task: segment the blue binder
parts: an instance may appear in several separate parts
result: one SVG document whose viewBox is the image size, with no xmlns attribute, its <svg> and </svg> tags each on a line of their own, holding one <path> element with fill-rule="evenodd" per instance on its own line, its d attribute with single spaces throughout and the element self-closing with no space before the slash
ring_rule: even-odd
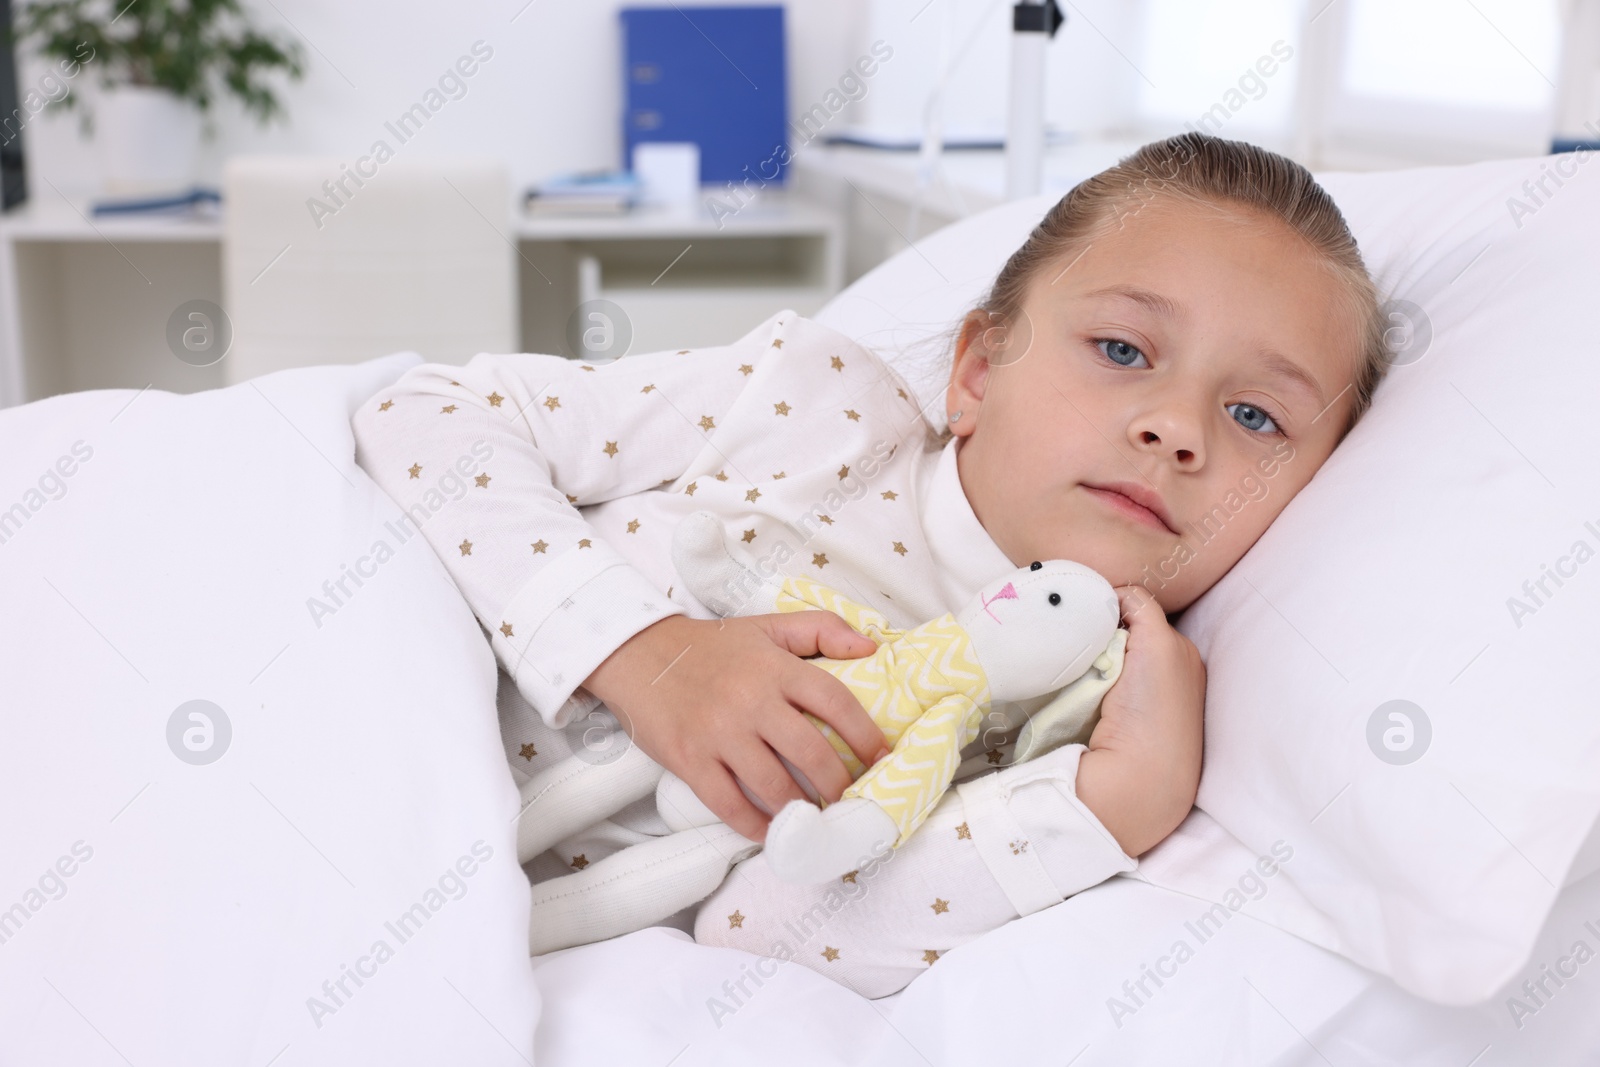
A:
<svg viewBox="0 0 1600 1067">
<path fill-rule="evenodd" d="M 787 175 L 788 149 L 784 9 L 780 6 L 701 7 L 673 6 L 621 8 L 624 82 L 623 165 L 630 165 L 634 145 L 644 142 L 694 142 L 700 147 L 700 182 L 718 184 L 729 181 L 783 182 Z"/>
</svg>

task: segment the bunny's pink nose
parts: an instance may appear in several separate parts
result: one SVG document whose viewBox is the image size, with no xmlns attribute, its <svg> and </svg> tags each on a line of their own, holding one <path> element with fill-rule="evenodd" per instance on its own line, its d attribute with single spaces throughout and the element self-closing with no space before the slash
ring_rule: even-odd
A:
<svg viewBox="0 0 1600 1067">
<path fill-rule="evenodd" d="M 1008 582 L 995 596 L 984 601 L 984 609 L 998 623 L 1003 622 L 988 609 L 990 604 L 999 599 L 1017 599 L 1018 595 L 1012 582 Z"/>
</svg>

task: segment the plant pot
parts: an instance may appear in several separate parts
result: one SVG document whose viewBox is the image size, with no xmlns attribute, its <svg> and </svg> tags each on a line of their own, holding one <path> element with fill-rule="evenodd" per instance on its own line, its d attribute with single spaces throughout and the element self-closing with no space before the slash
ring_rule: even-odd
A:
<svg viewBox="0 0 1600 1067">
<path fill-rule="evenodd" d="M 122 84 L 103 92 L 96 106 L 95 127 L 107 192 L 117 196 L 177 191 L 189 188 L 196 179 L 201 137 L 201 117 L 197 108 L 168 90 Z"/>
</svg>

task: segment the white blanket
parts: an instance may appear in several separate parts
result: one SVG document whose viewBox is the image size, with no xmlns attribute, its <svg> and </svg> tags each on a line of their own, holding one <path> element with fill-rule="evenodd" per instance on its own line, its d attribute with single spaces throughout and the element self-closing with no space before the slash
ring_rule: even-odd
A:
<svg viewBox="0 0 1600 1067">
<path fill-rule="evenodd" d="M 353 463 L 350 408 L 419 360 L 403 354 L 357 366 L 295 370 L 194 397 L 120 390 L 72 394 L 0 413 L 0 738 L 0 1063 L 234 1065 L 503 1063 L 530 1049 L 540 1004 L 526 956 L 527 880 L 516 863 L 511 824 L 518 804 L 496 731 L 494 661 L 475 621 L 421 537 L 402 543 L 385 524 L 399 511 Z M 369 573 L 334 602 L 322 583 L 338 584 L 347 565 Z M 220 707 L 189 718 L 195 699 Z"/>
</svg>

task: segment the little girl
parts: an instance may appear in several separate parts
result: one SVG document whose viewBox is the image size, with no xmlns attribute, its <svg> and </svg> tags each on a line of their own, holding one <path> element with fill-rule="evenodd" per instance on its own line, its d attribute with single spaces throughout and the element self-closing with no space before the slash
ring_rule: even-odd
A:
<svg viewBox="0 0 1600 1067">
<path fill-rule="evenodd" d="M 1192 133 L 1153 144 L 1075 188 L 1046 215 L 958 330 L 941 433 L 891 369 L 848 339 L 786 311 L 727 347 L 627 357 L 601 366 L 540 355 L 479 355 L 465 366 L 416 366 L 354 415 L 358 462 L 417 520 L 484 627 L 501 667 L 501 726 L 518 783 L 585 746 L 586 711 L 602 700 L 640 750 L 681 777 L 716 815 L 753 842 L 762 839 L 769 814 L 805 794 L 778 757 L 786 757 L 830 803 L 850 784 L 839 757 L 799 710 L 830 723 L 868 766 L 886 752 L 882 735 L 844 685 L 802 657 L 867 655 L 873 642 L 823 611 L 719 620 L 685 590 L 671 566 L 674 523 L 699 509 L 719 515 L 729 537 L 775 572 L 813 577 L 908 628 L 961 606 L 981 585 L 1033 560 L 1074 559 L 1116 586 L 1128 632 L 1124 664 L 1089 741 L 984 777 L 944 822 L 935 816 L 873 876 L 875 889 L 828 913 L 817 943 L 794 948 L 791 919 L 840 887 L 779 887 L 754 859 L 742 863 L 699 913 L 697 939 L 797 960 L 874 997 L 896 990 L 954 945 L 1129 868 L 1185 818 L 1198 790 L 1205 670 L 1193 645 L 1168 623 L 1231 568 L 1326 459 L 1367 405 L 1386 365 L 1375 290 L 1340 212 L 1303 167 L 1253 146 Z M 637 796 L 611 818 L 539 855 L 527 867 L 536 884 L 670 832 L 651 795 Z M 1006 767 L 1015 720 L 973 742 L 957 778 Z M 415 508 L 441 475 L 468 474 L 488 455 L 460 499 Z"/>
</svg>

